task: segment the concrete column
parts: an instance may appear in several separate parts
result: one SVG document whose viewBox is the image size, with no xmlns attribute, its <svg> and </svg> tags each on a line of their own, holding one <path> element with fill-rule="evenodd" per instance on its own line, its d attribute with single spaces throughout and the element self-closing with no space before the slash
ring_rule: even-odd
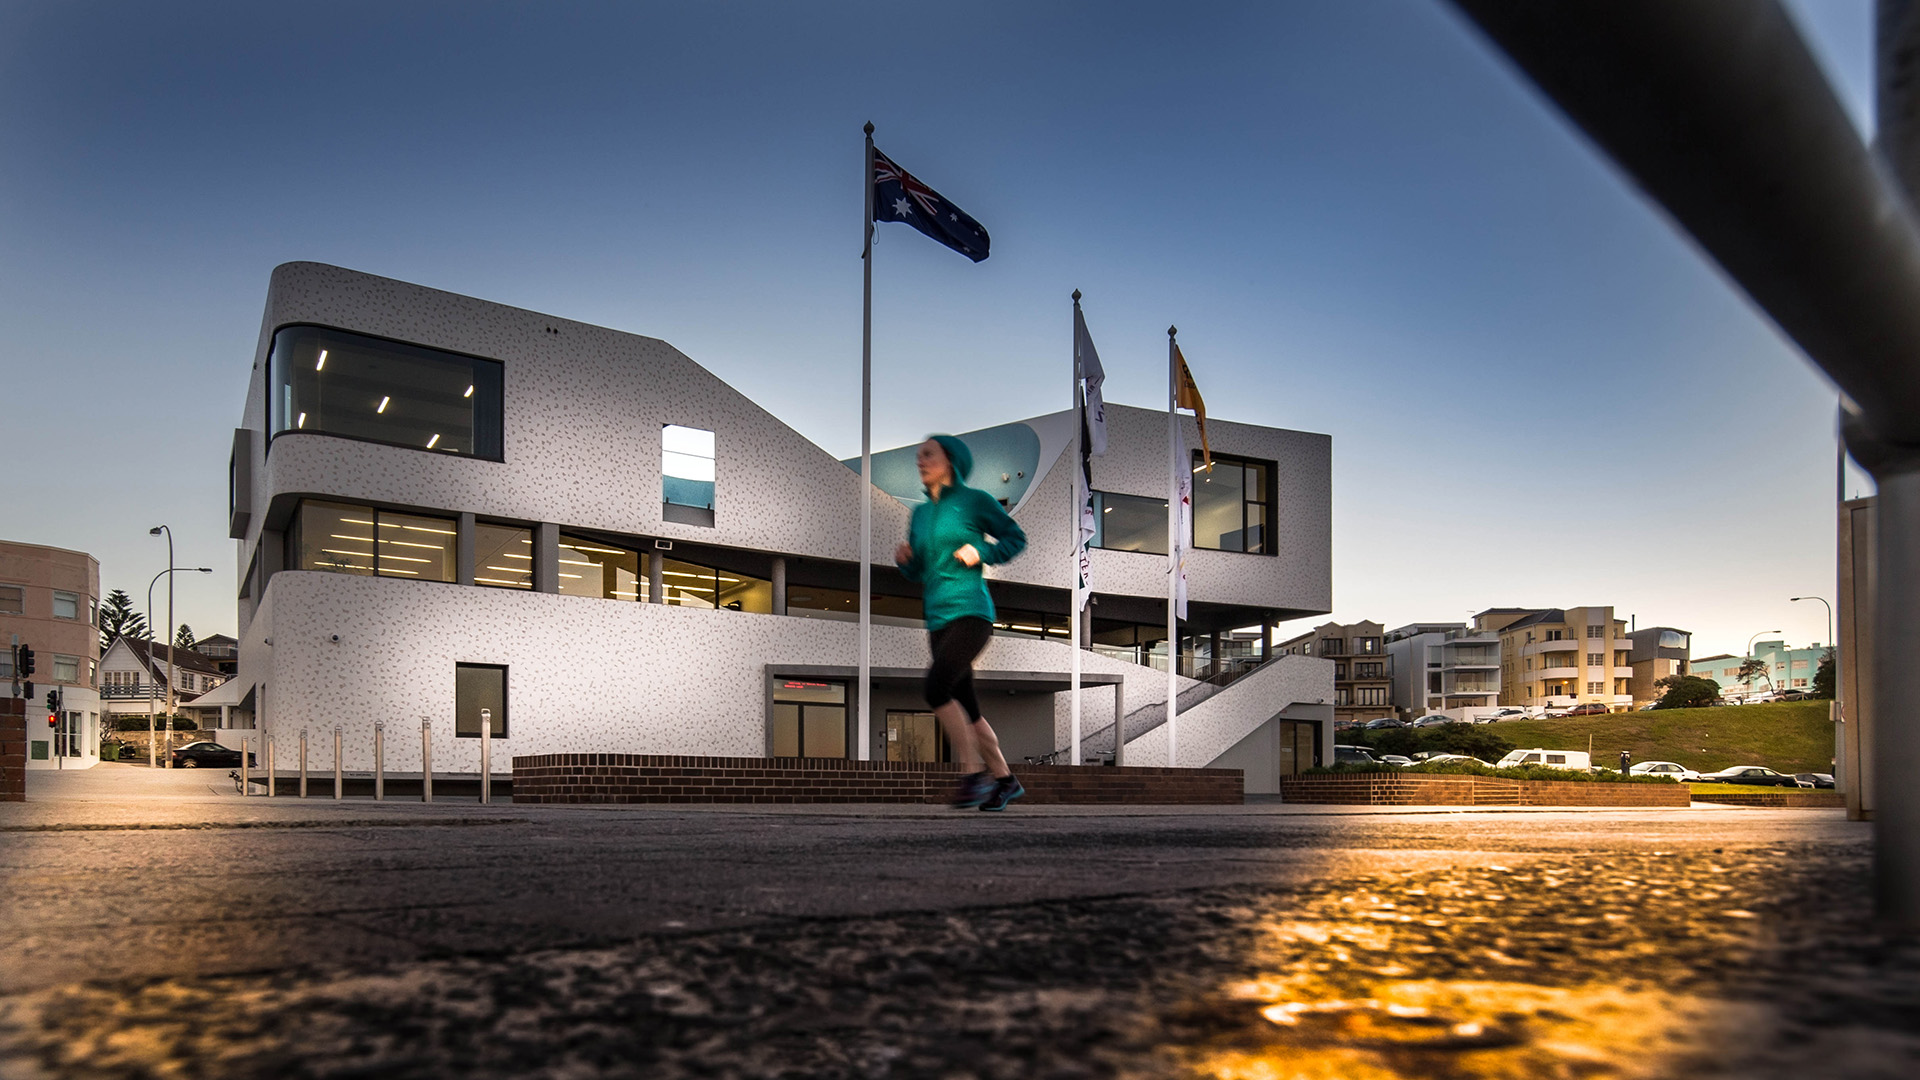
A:
<svg viewBox="0 0 1920 1080">
<path fill-rule="evenodd" d="M 457 566 L 456 577 L 457 583 L 463 585 L 474 585 L 476 565 L 475 515 L 470 512 L 463 512 L 458 516 L 456 559 Z"/>
<path fill-rule="evenodd" d="M 782 556 L 774 556 L 772 560 L 771 579 L 772 603 L 771 612 L 776 615 L 787 615 L 786 591 L 786 559 Z"/>
<path fill-rule="evenodd" d="M 558 565 L 559 537 L 557 524 L 543 522 L 535 526 L 534 533 L 534 591 L 554 594 L 559 591 Z"/>
<path fill-rule="evenodd" d="M 665 604 L 664 577 L 664 553 L 656 549 L 649 553 L 648 563 L 649 603 Z"/>
<path fill-rule="evenodd" d="M 1125 762 L 1125 740 L 1124 721 L 1126 712 L 1125 705 L 1125 683 L 1123 679 L 1113 684 L 1114 696 L 1115 766 L 1123 766 Z"/>
</svg>

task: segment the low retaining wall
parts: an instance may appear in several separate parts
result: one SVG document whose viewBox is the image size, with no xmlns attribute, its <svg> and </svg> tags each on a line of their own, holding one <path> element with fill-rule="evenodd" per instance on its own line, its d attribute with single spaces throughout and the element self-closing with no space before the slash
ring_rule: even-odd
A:
<svg viewBox="0 0 1920 1080">
<path fill-rule="evenodd" d="M 1845 794 L 1834 791 L 1795 790 L 1766 793 L 1728 793 L 1694 792 L 1692 801 L 1710 803 L 1745 806 L 1795 808 L 1845 808 Z"/>
<path fill-rule="evenodd" d="M 27 752 L 27 737 L 24 699 L 0 697 L 0 801 L 24 801 Z"/>
<path fill-rule="evenodd" d="M 1571 806 L 1688 807 L 1692 797 L 1687 787 L 1681 784 L 1578 781 L 1527 781 L 1469 775 L 1416 775 L 1381 773 L 1294 776 L 1280 778 L 1283 803 L 1404 806 Z"/>
<path fill-rule="evenodd" d="M 665 755 L 557 754 L 514 757 L 512 799 L 518 803 L 889 803 L 936 804 L 946 801 L 960 774 L 956 765 L 819 759 L 733 758 Z M 1240 770 L 1029 765 L 1014 770 L 1026 789 L 1023 804 L 1241 804 L 1245 780 Z"/>
</svg>

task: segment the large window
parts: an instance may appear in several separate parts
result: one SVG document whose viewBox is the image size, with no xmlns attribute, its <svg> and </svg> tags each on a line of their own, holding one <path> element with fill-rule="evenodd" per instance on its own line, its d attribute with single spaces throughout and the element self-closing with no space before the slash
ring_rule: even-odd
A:
<svg viewBox="0 0 1920 1080">
<path fill-rule="evenodd" d="M 270 359 L 270 424 L 273 434 L 297 431 L 322 433 L 445 453 L 501 460 L 503 448 L 503 367 L 502 363 L 322 327 L 292 326 L 277 330 Z"/>
<path fill-rule="evenodd" d="M 646 574 L 644 560 L 640 553 L 596 540 L 562 534 L 559 538 L 558 569 L 558 591 L 563 594 L 633 601 L 645 600 Z"/>
<path fill-rule="evenodd" d="M 711 525 L 715 499 L 716 462 L 714 435 L 712 431 L 676 425 L 663 425 L 662 485 L 663 511 L 666 519 L 684 523 Z M 702 512 L 693 514 L 674 512 L 673 507 Z"/>
<path fill-rule="evenodd" d="M 52 673 L 54 682 L 71 684 L 80 682 L 80 658 L 76 657 L 56 654 L 52 659 Z"/>
<path fill-rule="evenodd" d="M 1095 531 L 1093 546 L 1112 550 L 1131 551 L 1167 555 L 1168 511 L 1167 500 L 1108 492 L 1094 491 Z"/>
<path fill-rule="evenodd" d="M 1193 544 L 1197 548 L 1265 554 L 1271 554 L 1271 495 L 1272 463 L 1214 455 L 1212 472 L 1199 471 L 1200 456 L 1196 451 L 1193 481 Z"/>
<path fill-rule="evenodd" d="M 772 588 L 768 580 L 680 561 L 668 559 L 663 561 L 662 572 L 664 603 L 671 605 L 772 614 Z"/>
<path fill-rule="evenodd" d="M 847 756 L 847 687 L 841 683 L 775 677 L 773 681 L 773 709 L 771 743 L 772 757 L 843 758 Z"/>
<path fill-rule="evenodd" d="M 449 519 L 377 510 L 367 507 L 305 499 L 300 505 L 294 529 L 294 569 L 448 582 L 456 581 L 456 521 Z"/>
<path fill-rule="evenodd" d="M 491 733 L 494 738 L 504 738 L 508 735 L 507 712 L 507 667 L 503 665 L 456 663 L 455 736 L 479 738 L 482 728 L 482 710 L 486 710 L 490 721 Z"/>
<path fill-rule="evenodd" d="M 856 591 L 795 584 L 788 584 L 787 611 L 791 617 L 821 618 L 839 621 L 856 621 L 858 617 L 858 595 Z M 875 592 L 871 598 L 874 623 L 918 627 L 924 626 L 922 602 L 917 598 L 883 595 Z"/>
<path fill-rule="evenodd" d="M 522 527 L 483 523 L 475 524 L 475 584 L 490 587 L 530 590 L 533 586 L 533 561 L 532 530 Z"/>
</svg>

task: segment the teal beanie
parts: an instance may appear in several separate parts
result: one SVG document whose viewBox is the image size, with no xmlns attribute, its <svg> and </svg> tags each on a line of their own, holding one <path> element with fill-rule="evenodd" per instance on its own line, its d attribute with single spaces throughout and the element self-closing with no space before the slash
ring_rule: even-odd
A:
<svg viewBox="0 0 1920 1080">
<path fill-rule="evenodd" d="M 972 454 L 966 444 L 956 437 L 949 435 L 933 435 L 929 437 L 941 446 L 947 454 L 955 476 L 959 482 L 964 483 L 967 479 L 973 466 Z"/>
</svg>

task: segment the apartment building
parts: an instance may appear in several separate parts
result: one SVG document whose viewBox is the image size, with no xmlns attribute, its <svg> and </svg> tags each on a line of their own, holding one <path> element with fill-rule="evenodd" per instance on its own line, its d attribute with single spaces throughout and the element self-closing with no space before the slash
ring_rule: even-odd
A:
<svg viewBox="0 0 1920 1080">
<path fill-rule="evenodd" d="M 1440 713 L 1464 720 L 1498 706 L 1500 690 L 1500 638 L 1496 633 L 1459 623 L 1416 623 L 1391 630 L 1385 636 L 1396 703 L 1410 717 Z"/>
<path fill-rule="evenodd" d="M 0 541 L 0 693 L 8 693 L 16 677 L 10 645 L 27 644 L 35 652 L 35 672 L 26 678 L 35 688 L 28 705 L 28 769 L 88 767 L 98 762 L 100 738 L 100 700 L 96 691 L 99 667 L 99 563 L 91 554 L 40 545 Z M 58 694 L 60 709 L 50 714 L 45 700 L 49 690 Z"/>
<path fill-rule="evenodd" d="M 1722 696 L 1730 700 L 1739 700 L 1762 693 L 1810 690 L 1820 662 L 1830 649 L 1817 641 L 1803 648 L 1789 648 L 1785 640 L 1756 641 L 1751 656 L 1764 662 L 1765 672 L 1743 680 L 1739 675 L 1744 658 L 1730 654 L 1719 654 L 1692 662 L 1690 674 L 1712 679 L 1722 688 Z"/>
<path fill-rule="evenodd" d="M 1282 655 L 1312 656 L 1331 661 L 1334 666 L 1334 718 L 1337 725 L 1395 715 L 1394 678 L 1381 624 L 1370 620 L 1353 624 L 1327 623 L 1281 643 L 1276 650 Z"/>
<path fill-rule="evenodd" d="M 1636 706 L 1658 700 L 1663 692 L 1657 685 L 1661 679 L 1690 672 L 1690 632 L 1669 627 L 1651 627 L 1632 631 L 1629 636 L 1632 643 L 1628 657 L 1632 672 L 1629 689 Z"/>
<path fill-rule="evenodd" d="M 1500 643 L 1500 705 L 1560 707 L 1600 703 L 1612 711 L 1624 711 L 1633 705 L 1630 687 L 1633 671 L 1629 658 L 1633 645 L 1624 620 L 1615 619 L 1612 606 L 1587 606 L 1568 609 L 1546 609 L 1505 621 L 1498 631 Z"/>
</svg>

